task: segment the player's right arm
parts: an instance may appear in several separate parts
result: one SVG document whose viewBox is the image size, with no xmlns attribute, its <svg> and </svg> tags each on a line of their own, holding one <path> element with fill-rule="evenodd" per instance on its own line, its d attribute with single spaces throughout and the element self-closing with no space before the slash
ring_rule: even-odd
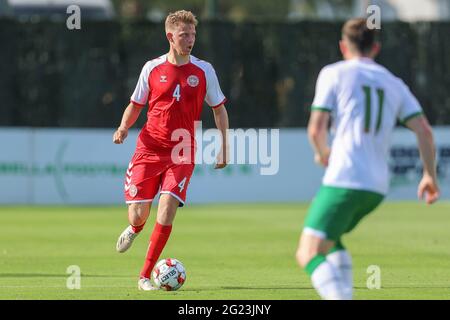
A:
<svg viewBox="0 0 450 320">
<path fill-rule="evenodd" d="M 126 138 L 128 134 L 128 130 L 132 127 L 138 118 L 142 109 L 142 106 L 137 105 L 132 102 L 130 102 L 124 112 L 121 123 L 117 130 L 115 132 L 113 136 L 113 142 L 116 144 L 122 144 Z"/>
<path fill-rule="evenodd" d="M 310 143 L 313 148 L 315 154 L 314 159 L 316 163 L 326 167 L 328 165 L 328 161 L 330 153 L 330 149 L 328 145 L 328 124 L 330 117 L 330 113 L 326 111 L 322 111 L 312 110 L 308 125 L 308 136 Z"/>
<path fill-rule="evenodd" d="M 330 113 L 336 106 L 336 96 L 335 92 L 336 80 L 336 76 L 332 68 L 326 65 L 320 72 L 316 84 L 314 101 L 312 102 L 311 113 L 308 125 L 308 137 L 311 145 L 314 151 L 314 159 L 316 163 L 325 167 L 328 166 L 328 162 L 330 154 L 330 148 L 328 144 L 328 125 L 330 117 Z"/>
<path fill-rule="evenodd" d="M 425 197 L 426 202 L 430 204 L 434 203 L 439 197 L 439 189 L 437 179 L 435 156 L 435 145 L 432 130 L 425 116 L 421 115 L 411 119 L 406 122 L 406 126 L 412 130 L 416 135 L 419 149 L 423 165 L 423 176 L 418 187 L 418 196 L 421 200 Z"/>
<path fill-rule="evenodd" d="M 137 84 L 133 93 L 130 99 L 130 102 L 124 112 L 121 123 L 119 127 L 116 131 L 113 136 L 113 142 L 116 144 L 120 144 L 124 141 L 128 134 L 128 129 L 132 127 L 138 118 L 141 111 L 148 101 L 149 91 L 150 93 L 150 88 L 148 80 L 151 69 L 151 62 L 147 62 L 142 69 Z"/>
</svg>

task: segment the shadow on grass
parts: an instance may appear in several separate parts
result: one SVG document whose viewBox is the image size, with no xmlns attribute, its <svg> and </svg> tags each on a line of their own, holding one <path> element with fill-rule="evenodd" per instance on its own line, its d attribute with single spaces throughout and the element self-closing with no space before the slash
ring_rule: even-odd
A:
<svg viewBox="0 0 450 320">
<path fill-rule="evenodd" d="M 208 291 L 234 290 L 258 290 L 269 291 L 274 290 L 272 291 L 287 290 L 314 290 L 313 286 L 299 287 L 301 286 L 278 287 L 274 286 L 272 287 L 240 286 L 224 286 L 220 287 L 206 287 L 188 288 L 184 288 L 179 291 L 193 292 Z M 400 289 L 413 289 L 411 290 L 419 289 L 417 290 L 424 289 L 450 289 L 449 286 L 431 285 L 426 285 L 422 286 L 402 286 L 384 287 L 380 288 L 385 290 Z M 353 288 L 355 290 L 370 290 L 366 287 L 358 286 Z"/>
<path fill-rule="evenodd" d="M 262 287 L 246 286 L 248 287 L 240 286 L 223 286 L 221 287 L 212 287 L 214 288 L 208 287 L 186 288 L 180 289 L 183 291 L 195 292 L 204 291 L 211 291 L 232 290 L 269 290 L 267 291 L 273 290 L 277 290 L 275 291 L 282 290 L 311 290 L 314 288 L 310 287 L 293 287 L 295 286 L 289 287 Z"/>
</svg>

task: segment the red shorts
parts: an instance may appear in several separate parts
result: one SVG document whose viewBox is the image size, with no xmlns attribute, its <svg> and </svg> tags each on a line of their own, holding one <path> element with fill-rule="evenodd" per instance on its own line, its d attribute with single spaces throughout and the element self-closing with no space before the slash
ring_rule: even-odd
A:
<svg viewBox="0 0 450 320">
<path fill-rule="evenodd" d="M 124 190 L 126 203 L 151 202 L 160 190 L 160 194 L 170 194 L 180 202 L 180 207 L 184 205 L 186 198 L 186 193 L 188 185 L 194 169 L 195 165 L 191 163 L 185 163 L 177 164 L 172 162 L 169 157 L 157 157 L 136 153 L 130 162 L 126 173 Z"/>
</svg>

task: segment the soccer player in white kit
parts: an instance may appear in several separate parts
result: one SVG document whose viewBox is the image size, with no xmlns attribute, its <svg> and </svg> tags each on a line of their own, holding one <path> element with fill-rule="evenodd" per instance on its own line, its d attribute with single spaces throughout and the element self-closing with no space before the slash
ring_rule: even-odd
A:
<svg viewBox="0 0 450 320">
<path fill-rule="evenodd" d="M 388 153 L 391 138 L 397 119 L 416 134 L 423 165 L 423 177 L 418 187 L 418 198 L 425 197 L 427 204 L 435 202 L 439 196 L 435 165 L 435 149 L 432 131 L 419 103 L 404 82 L 373 60 L 380 50 L 380 45 L 376 40 L 376 30 L 368 29 L 365 18 L 348 20 L 343 27 L 340 47 L 344 60 L 324 67 L 318 77 L 315 96 L 308 126 L 308 135 L 315 153 L 315 162 L 327 168 L 321 186 L 308 211 L 296 256 L 298 262 L 310 276 L 314 287 L 323 299 L 352 299 L 352 265 L 350 255 L 343 245 L 341 239 L 342 235 L 351 231 L 362 219 L 379 205 L 389 190 Z M 328 147 L 327 136 L 330 113 L 334 120 L 335 136 L 331 148 Z"/>
</svg>

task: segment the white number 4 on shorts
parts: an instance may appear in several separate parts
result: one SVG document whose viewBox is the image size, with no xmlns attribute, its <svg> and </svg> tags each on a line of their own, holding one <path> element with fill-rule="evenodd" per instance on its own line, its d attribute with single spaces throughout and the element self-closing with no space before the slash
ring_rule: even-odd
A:
<svg viewBox="0 0 450 320">
<path fill-rule="evenodd" d="M 180 192 L 182 192 L 184 188 L 185 183 L 187 178 L 185 176 L 184 178 L 178 185 L 179 189 L 180 187 Z"/>
</svg>

